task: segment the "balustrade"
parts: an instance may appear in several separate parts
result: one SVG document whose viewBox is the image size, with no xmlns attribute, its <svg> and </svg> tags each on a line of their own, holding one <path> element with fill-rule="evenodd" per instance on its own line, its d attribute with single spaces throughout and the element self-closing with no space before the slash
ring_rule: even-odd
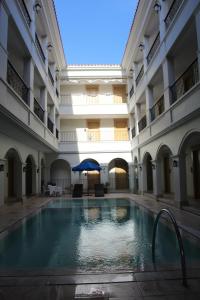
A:
<svg viewBox="0 0 200 300">
<path fill-rule="evenodd" d="M 162 96 L 153 106 L 150 110 L 151 117 L 151 121 L 152 121 L 158 117 L 158 116 L 164 112 L 164 96 Z"/>
<path fill-rule="evenodd" d="M 34 112 L 43 123 L 44 121 L 44 111 L 43 109 L 36 99 L 34 97 Z"/>
<path fill-rule="evenodd" d="M 146 115 L 144 115 L 140 120 L 138 123 L 139 132 L 143 130 L 147 125 Z"/>
<path fill-rule="evenodd" d="M 164 22 L 165 20 L 166 27 L 170 27 L 169 26 L 174 18 L 177 12 L 183 1 L 184 0 L 174 0 L 171 5 L 167 14 L 167 17 L 166 15 Z"/>
<path fill-rule="evenodd" d="M 156 37 L 154 41 L 152 46 L 151 47 L 147 56 L 147 63 L 149 64 L 153 57 L 160 44 L 160 32 L 159 32 Z"/>
<path fill-rule="evenodd" d="M 43 61 L 45 64 L 45 57 L 44 52 L 40 43 L 39 39 L 37 35 L 37 33 L 35 33 L 35 40 L 36 46 Z"/>
<path fill-rule="evenodd" d="M 140 81 L 143 76 L 144 72 L 144 66 L 143 64 L 140 70 L 136 79 L 136 87 L 138 85 Z"/>
<path fill-rule="evenodd" d="M 51 119 L 48 117 L 48 123 L 47 121 L 48 124 L 47 125 L 49 130 L 53 133 L 54 125 Z"/>
<path fill-rule="evenodd" d="M 19 3 L 25 18 L 28 25 L 30 28 L 31 22 L 31 18 L 29 12 L 25 3 L 24 0 L 18 0 L 18 4 Z"/>
</svg>

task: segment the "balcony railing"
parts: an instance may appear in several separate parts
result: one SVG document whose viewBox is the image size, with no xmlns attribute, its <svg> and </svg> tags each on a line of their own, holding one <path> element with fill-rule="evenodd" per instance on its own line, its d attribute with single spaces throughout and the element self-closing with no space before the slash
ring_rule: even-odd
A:
<svg viewBox="0 0 200 300">
<path fill-rule="evenodd" d="M 171 87 L 171 104 L 173 104 L 175 102 L 196 84 L 199 80 L 198 64 L 198 60 L 196 59 L 186 70 L 175 82 Z"/>
<path fill-rule="evenodd" d="M 144 72 L 144 66 L 143 64 L 136 79 L 136 87 L 138 85 L 140 81 L 143 76 Z"/>
<path fill-rule="evenodd" d="M 61 105 L 75 106 L 75 105 L 79 106 L 80 105 L 124 105 L 127 101 L 127 99 L 125 99 L 120 102 L 116 103 L 114 95 L 109 95 L 109 96 L 102 94 L 92 97 L 82 94 L 78 95 L 72 95 L 68 94 L 70 95 L 61 95 Z"/>
<path fill-rule="evenodd" d="M 136 135 L 136 130 L 134 126 L 131 130 L 131 132 L 132 140 Z"/>
<path fill-rule="evenodd" d="M 31 22 L 31 18 L 28 10 L 24 0 L 18 0 L 19 3 L 25 18 L 28 25 L 30 28 Z"/>
<path fill-rule="evenodd" d="M 22 78 L 21 77 L 17 72 L 9 60 L 7 63 L 7 81 L 8 83 L 22 99 L 27 105 L 29 105 L 28 101 L 28 97 L 29 89 L 26 85 Z"/>
<path fill-rule="evenodd" d="M 43 61 L 45 64 L 45 56 L 41 45 L 38 37 L 36 33 L 35 34 L 35 40 L 36 46 Z"/>
<path fill-rule="evenodd" d="M 146 115 L 144 115 L 140 120 L 138 123 L 139 133 L 141 131 L 147 126 Z"/>
<path fill-rule="evenodd" d="M 50 118 L 48 116 L 48 120 L 47 125 L 49 130 L 53 133 L 54 125 Z"/>
<path fill-rule="evenodd" d="M 164 96 L 162 96 L 153 106 L 150 110 L 151 117 L 151 121 L 152 121 L 158 117 L 158 116 L 164 112 Z"/>
<path fill-rule="evenodd" d="M 160 32 L 159 32 L 156 37 L 151 47 L 147 56 L 147 63 L 149 64 L 155 54 L 155 53 L 158 48 L 160 44 Z"/>
<path fill-rule="evenodd" d="M 83 134 L 83 132 L 78 133 L 76 130 L 70 131 L 60 131 L 60 141 L 64 143 L 69 142 L 106 142 L 123 141 L 127 141 L 129 140 L 128 135 L 128 130 L 127 128 L 115 131 L 114 128 L 112 129 L 102 129 L 86 130 Z"/>
<path fill-rule="evenodd" d="M 56 138 L 59 139 L 59 131 L 56 127 Z"/>
<path fill-rule="evenodd" d="M 48 68 L 48 75 L 51 82 L 54 87 L 54 81 L 50 68 Z"/>
<path fill-rule="evenodd" d="M 36 99 L 34 97 L 34 112 L 43 123 L 44 121 L 44 111 L 43 109 Z"/>
<path fill-rule="evenodd" d="M 129 92 L 129 97 L 131 100 L 131 98 L 134 93 L 134 87 L 133 84 Z"/>
<path fill-rule="evenodd" d="M 167 28 L 168 28 L 175 16 L 177 12 L 183 1 L 184 0 L 174 0 L 172 3 L 172 5 L 170 7 L 166 17 L 165 16 L 165 21 L 164 19 Z"/>
</svg>

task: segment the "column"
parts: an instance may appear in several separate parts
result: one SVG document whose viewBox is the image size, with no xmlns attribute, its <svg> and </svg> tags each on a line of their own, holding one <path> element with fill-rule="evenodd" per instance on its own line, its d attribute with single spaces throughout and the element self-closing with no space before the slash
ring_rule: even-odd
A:
<svg viewBox="0 0 200 300">
<path fill-rule="evenodd" d="M 132 128 L 136 127 L 135 126 L 134 114 L 132 113 L 130 113 L 129 118 L 129 138 L 131 141 L 132 137 Z"/>
<path fill-rule="evenodd" d="M 151 122 L 151 112 L 150 110 L 153 105 L 154 101 L 153 94 L 153 89 L 149 86 L 148 85 L 145 91 L 146 97 L 146 111 L 147 127 Z"/>
<path fill-rule="evenodd" d="M 26 199 L 26 162 L 24 163 L 22 163 L 22 171 L 21 169 L 22 175 L 22 201 Z"/>
<path fill-rule="evenodd" d="M 3 5 L 2 1 L 0 1 L 0 67 L 0 76 L 3 80 L 7 81 L 7 49 L 8 31 L 8 16 L 6 11 Z"/>
<path fill-rule="evenodd" d="M 135 127 L 136 135 L 139 134 L 139 130 L 138 123 L 140 119 L 141 113 L 141 109 L 140 104 L 137 104 L 136 102 L 135 107 Z"/>
<path fill-rule="evenodd" d="M 168 1 L 162 1 L 161 5 L 161 9 L 158 14 L 159 14 L 159 26 L 160 36 L 160 40 L 162 41 L 165 35 L 166 30 L 165 23 L 164 21 L 168 11 L 168 6 L 166 2 Z"/>
<path fill-rule="evenodd" d="M 172 58 L 166 57 L 164 61 L 162 66 L 163 74 L 164 92 L 164 98 L 165 110 L 167 110 L 170 106 L 171 94 L 170 87 L 175 81 L 175 75 L 173 62 Z"/>
<path fill-rule="evenodd" d="M 186 184 L 186 170 L 185 161 L 184 157 L 177 156 L 173 156 L 172 158 L 172 162 L 174 177 L 174 184 L 175 202 L 175 206 L 180 207 L 183 205 L 189 204 L 188 203 L 187 199 Z"/>
<path fill-rule="evenodd" d="M 4 203 L 5 197 L 5 190 L 4 192 L 5 184 L 5 179 L 4 181 L 6 173 L 5 167 L 6 161 L 5 159 L 0 159 L 0 188 L 1 186 L 0 193 L 0 205 L 1 207 Z"/>
<path fill-rule="evenodd" d="M 133 163 L 130 163 L 129 166 L 129 190 L 132 194 L 133 193 L 134 187 L 134 174 L 133 167 L 134 167 Z"/>
<path fill-rule="evenodd" d="M 45 87 L 40 90 L 41 103 L 44 110 L 44 123 L 46 126 L 47 127 L 48 112 L 47 109 L 47 90 Z"/>
<path fill-rule="evenodd" d="M 26 83 L 29 88 L 29 104 L 31 111 L 34 111 L 34 64 L 32 58 L 31 58 L 26 62 L 24 70 L 24 76 Z"/>
<path fill-rule="evenodd" d="M 160 183 L 161 185 L 160 179 L 160 175 L 159 168 L 158 164 L 156 160 L 152 160 L 151 162 L 152 162 L 153 179 L 153 192 L 156 199 L 158 200 L 158 198 L 160 194 Z"/>
<path fill-rule="evenodd" d="M 199 9 L 195 17 L 196 25 L 197 42 L 197 50 L 198 64 L 199 78 L 200 76 L 200 11 Z"/>
<path fill-rule="evenodd" d="M 142 195 L 144 192 L 144 174 L 145 176 L 144 172 L 145 166 L 141 163 L 139 163 L 138 166 L 138 176 L 139 190 Z"/>
</svg>

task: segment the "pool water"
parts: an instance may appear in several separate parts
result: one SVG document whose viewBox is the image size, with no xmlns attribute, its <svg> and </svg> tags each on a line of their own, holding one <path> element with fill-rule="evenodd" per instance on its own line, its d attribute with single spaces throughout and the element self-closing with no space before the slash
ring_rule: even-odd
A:
<svg viewBox="0 0 200 300">
<path fill-rule="evenodd" d="M 3 239 L 0 242 L 0 266 L 7 268 L 67 268 L 81 271 L 96 270 L 94 271 L 135 270 L 143 270 L 152 268 L 151 250 L 152 234 L 154 219 L 148 211 L 138 206 L 126 199 L 78 199 L 73 200 L 55 200 L 51 202 L 36 215 L 29 219 Z M 159 266 L 169 265 L 180 266 L 179 250 L 175 235 L 168 227 L 160 222 L 157 229 L 156 248 L 156 261 Z M 200 248 L 192 243 L 188 240 L 184 240 L 184 244 L 187 263 L 200 263 Z"/>
</svg>

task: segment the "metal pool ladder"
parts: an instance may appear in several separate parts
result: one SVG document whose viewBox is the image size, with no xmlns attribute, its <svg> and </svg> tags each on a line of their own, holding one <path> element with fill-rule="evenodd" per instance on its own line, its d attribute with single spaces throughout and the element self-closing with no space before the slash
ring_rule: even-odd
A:
<svg viewBox="0 0 200 300">
<path fill-rule="evenodd" d="M 180 255 L 181 259 L 182 275 L 182 282 L 184 286 L 187 286 L 186 271 L 185 253 L 184 251 L 182 239 L 179 229 L 178 225 L 173 214 L 170 210 L 163 208 L 165 209 L 161 209 L 157 216 L 155 221 L 154 224 L 153 230 L 152 247 L 152 259 L 154 264 L 155 262 L 155 242 L 157 225 L 160 217 L 163 214 L 167 214 L 172 222 L 175 230 L 176 236 L 178 240 Z"/>
</svg>

